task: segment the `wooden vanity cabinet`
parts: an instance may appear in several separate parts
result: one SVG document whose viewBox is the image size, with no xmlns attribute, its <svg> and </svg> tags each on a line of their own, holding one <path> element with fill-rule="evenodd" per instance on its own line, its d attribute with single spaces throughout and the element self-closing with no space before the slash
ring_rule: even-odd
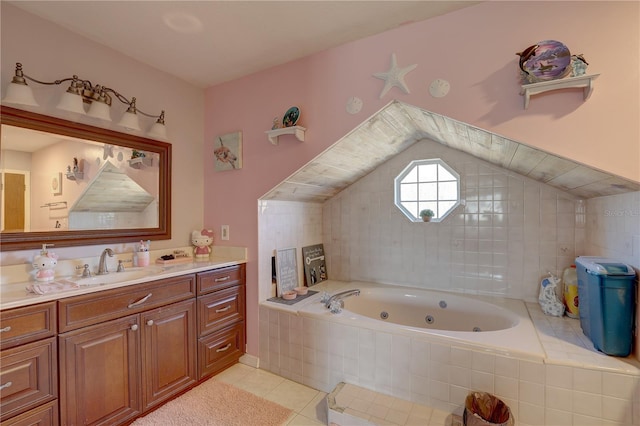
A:
<svg viewBox="0 0 640 426">
<path fill-rule="evenodd" d="M 23 424 L 58 425 L 57 349 L 55 337 L 56 329 L 56 302 L 50 302 L 7 310 L 0 312 L 0 395 L 0 421 L 1 426 Z"/>
<path fill-rule="evenodd" d="M 56 301 L 0 311 L 0 426 L 17 425 L 112 425 L 128 424 L 141 415 L 183 392 L 197 383 L 236 363 L 245 351 L 245 264 L 221 268 L 60 299 Z"/>
<path fill-rule="evenodd" d="M 215 374 L 236 363 L 245 351 L 246 340 L 245 325 L 246 308 L 245 295 L 245 265 L 241 264 L 197 274 L 198 302 L 198 376 L 200 380 Z"/>
<path fill-rule="evenodd" d="M 60 330 L 73 329 L 59 335 L 60 361 L 60 419 L 62 425 L 78 425 L 82 424 L 111 425 L 125 423 L 181 392 L 196 383 L 196 320 L 195 275 L 191 274 L 137 285 L 124 289 L 117 289 L 59 300 Z"/>
</svg>

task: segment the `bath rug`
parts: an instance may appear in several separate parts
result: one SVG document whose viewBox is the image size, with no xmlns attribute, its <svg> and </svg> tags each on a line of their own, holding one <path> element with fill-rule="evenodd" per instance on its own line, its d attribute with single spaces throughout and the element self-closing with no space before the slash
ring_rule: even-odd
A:
<svg viewBox="0 0 640 426">
<path fill-rule="evenodd" d="M 228 384 L 214 379 L 210 379 L 191 390 L 132 423 L 132 426 L 232 426 L 282 426 L 294 411 L 280 405 Z"/>
<path fill-rule="evenodd" d="M 309 290 L 306 295 L 298 295 L 295 299 L 289 300 L 284 299 L 280 297 L 274 297 L 267 299 L 267 301 L 279 303 L 288 305 L 292 305 L 309 297 L 319 292 L 317 291 Z"/>
</svg>

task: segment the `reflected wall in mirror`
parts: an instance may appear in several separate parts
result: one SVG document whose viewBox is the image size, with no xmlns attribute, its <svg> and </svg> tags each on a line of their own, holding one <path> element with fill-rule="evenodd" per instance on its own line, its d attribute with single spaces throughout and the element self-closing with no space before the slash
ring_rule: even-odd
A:
<svg viewBox="0 0 640 426">
<path fill-rule="evenodd" d="M 170 201 L 171 197 L 171 144 L 2 106 L 2 114 L 0 171 L 2 176 L 2 193 L 0 207 L 1 251 L 37 248 L 44 243 L 55 243 L 56 247 L 165 239 L 171 239 Z"/>
</svg>

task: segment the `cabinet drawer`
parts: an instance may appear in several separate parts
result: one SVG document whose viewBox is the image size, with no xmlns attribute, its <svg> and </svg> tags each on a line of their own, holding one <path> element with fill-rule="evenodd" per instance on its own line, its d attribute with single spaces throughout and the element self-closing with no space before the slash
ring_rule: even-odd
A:
<svg viewBox="0 0 640 426">
<path fill-rule="evenodd" d="M 245 265 L 243 264 L 227 267 L 218 269 L 197 274 L 198 290 L 198 294 L 206 294 L 220 289 L 245 283 Z"/>
<path fill-rule="evenodd" d="M 58 310 L 59 314 L 59 333 L 95 324 L 183 300 L 195 297 L 195 275 L 186 275 L 100 292 L 59 300 Z"/>
<path fill-rule="evenodd" d="M 41 341 L 2 351 L 0 355 L 0 420 L 3 421 L 16 415 L 27 411 L 37 406 L 57 398 L 57 348 L 55 338 L 49 338 Z"/>
<path fill-rule="evenodd" d="M 244 319 L 245 307 L 245 297 L 244 286 L 241 285 L 218 291 L 214 293 L 198 298 L 199 337 L 207 334 L 236 322 Z"/>
<path fill-rule="evenodd" d="M 58 419 L 58 401 L 55 400 L 37 407 L 27 412 L 21 414 L 1 423 L 1 426 L 56 426 L 59 424 Z"/>
<path fill-rule="evenodd" d="M 202 338 L 198 340 L 199 379 L 201 379 L 214 374 L 236 363 L 244 352 L 245 343 L 244 328 L 244 321 L 233 326 L 226 328 Z"/>
<path fill-rule="evenodd" d="M 0 349 L 5 349 L 45 338 L 54 336 L 56 332 L 56 303 L 54 302 L 39 304 L 7 310 L 0 312 Z"/>
</svg>

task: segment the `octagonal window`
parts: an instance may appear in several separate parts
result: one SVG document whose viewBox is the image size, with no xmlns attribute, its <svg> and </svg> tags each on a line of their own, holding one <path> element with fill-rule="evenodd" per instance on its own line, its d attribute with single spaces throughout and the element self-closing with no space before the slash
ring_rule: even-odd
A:
<svg viewBox="0 0 640 426">
<path fill-rule="evenodd" d="M 420 213 L 425 210 L 430 210 L 434 213 L 430 221 L 437 222 L 442 220 L 460 204 L 460 189 L 458 173 L 442 160 L 437 158 L 412 161 L 395 179 L 395 204 L 411 221 L 418 222 L 423 220 Z"/>
</svg>

